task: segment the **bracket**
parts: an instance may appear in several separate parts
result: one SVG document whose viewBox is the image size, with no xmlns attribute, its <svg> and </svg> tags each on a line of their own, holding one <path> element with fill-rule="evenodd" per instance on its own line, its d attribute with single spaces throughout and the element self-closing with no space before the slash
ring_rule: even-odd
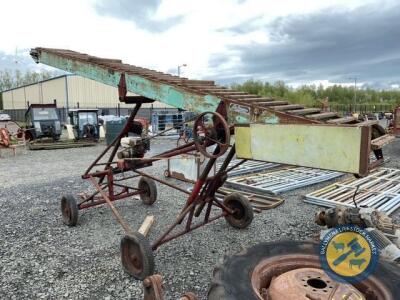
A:
<svg viewBox="0 0 400 300">
<path fill-rule="evenodd" d="M 146 103 L 153 103 L 155 100 L 146 97 L 140 96 L 127 96 L 127 92 L 128 92 L 126 83 L 125 74 L 126 73 L 121 73 L 120 80 L 118 86 L 118 94 L 120 102 L 123 102 L 127 104 Z"/>
</svg>

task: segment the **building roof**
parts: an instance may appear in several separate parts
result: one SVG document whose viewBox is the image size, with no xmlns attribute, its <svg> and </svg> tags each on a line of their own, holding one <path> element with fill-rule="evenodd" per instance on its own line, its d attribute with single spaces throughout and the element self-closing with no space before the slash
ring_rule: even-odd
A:
<svg viewBox="0 0 400 300">
<path fill-rule="evenodd" d="M 36 108 L 51 107 L 57 108 L 56 104 L 52 103 L 48 103 L 50 104 L 30 104 L 28 108 L 28 109 L 32 108 Z"/>
<path fill-rule="evenodd" d="M 69 112 L 77 112 L 75 111 L 80 112 L 97 112 L 100 110 L 96 108 L 97 109 L 91 108 L 71 108 L 73 109 L 68 109 Z"/>
</svg>

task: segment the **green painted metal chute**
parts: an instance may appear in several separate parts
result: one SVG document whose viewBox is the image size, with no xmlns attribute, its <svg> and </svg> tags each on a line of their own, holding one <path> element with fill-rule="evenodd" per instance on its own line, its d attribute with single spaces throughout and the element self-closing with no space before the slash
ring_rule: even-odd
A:
<svg viewBox="0 0 400 300">
<path fill-rule="evenodd" d="M 285 101 L 267 98 L 236 91 L 220 86 L 209 80 L 193 80 L 122 63 L 122 60 L 101 58 L 63 49 L 36 48 L 31 50 L 31 55 L 35 61 L 109 85 L 120 88 L 122 84 L 126 90 L 146 99 L 155 100 L 182 109 L 198 113 L 210 111 L 217 111 L 223 114 L 230 125 L 255 123 L 270 124 L 330 124 L 329 132 L 335 135 L 336 127 L 350 127 L 344 132 L 349 132 L 349 139 L 356 134 L 358 142 L 358 147 L 352 149 L 352 156 L 347 150 L 346 155 L 338 155 L 337 159 L 349 161 L 343 165 L 354 165 L 354 158 L 358 161 L 359 168 L 347 168 L 333 167 L 340 164 L 335 164 L 331 153 L 342 153 L 345 146 L 341 143 L 328 145 L 328 147 L 338 147 L 330 151 L 326 151 L 309 145 L 291 144 L 296 147 L 290 151 L 300 148 L 308 147 L 313 151 L 302 151 L 309 157 L 302 156 L 294 160 L 290 158 L 297 156 L 286 153 L 288 149 L 281 149 L 271 156 L 265 155 L 246 155 L 247 159 L 267 160 L 277 162 L 314 167 L 326 168 L 326 164 L 321 163 L 321 160 L 315 160 L 311 157 L 319 157 L 323 160 L 334 162 L 327 167 L 339 171 L 357 173 L 364 176 L 368 171 L 369 165 L 369 142 L 364 141 L 372 132 L 361 133 L 363 127 L 379 126 L 374 122 L 359 122 L 353 118 L 342 118 L 331 112 L 320 112 L 316 109 L 306 109 L 300 105 L 290 104 Z M 271 136 L 264 142 L 269 145 L 279 144 L 281 140 L 285 140 L 285 134 Z M 246 131 L 240 130 L 240 136 L 236 137 L 237 142 L 245 141 L 248 137 L 242 135 L 249 135 L 253 129 Z M 322 136 L 314 136 L 314 143 L 322 145 L 326 144 L 326 140 L 319 140 Z M 294 134 L 301 128 L 290 127 Z M 336 129 L 343 135 L 343 129 Z M 363 143 L 361 146 L 361 135 L 363 135 Z M 277 157 L 281 152 L 283 157 Z M 279 129 L 273 127 L 272 131 Z M 264 125 L 266 130 L 268 125 Z M 304 161 L 300 158 L 304 157 Z"/>
</svg>

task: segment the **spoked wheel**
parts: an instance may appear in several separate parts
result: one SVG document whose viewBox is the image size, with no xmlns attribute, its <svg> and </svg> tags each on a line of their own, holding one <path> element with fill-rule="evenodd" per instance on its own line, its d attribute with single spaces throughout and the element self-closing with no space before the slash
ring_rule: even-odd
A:
<svg viewBox="0 0 400 300">
<path fill-rule="evenodd" d="M 143 190 L 143 193 L 140 194 L 140 198 L 144 204 L 149 205 L 151 205 L 156 201 L 157 197 L 157 188 L 155 182 L 151 179 L 147 177 L 141 177 L 139 181 L 138 186 L 139 189 Z"/>
<path fill-rule="evenodd" d="M 69 226 L 74 226 L 77 224 L 78 216 L 78 208 L 76 200 L 72 195 L 69 194 L 67 195 L 62 196 L 61 201 L 61 210 L 64 224 L 68 225 Z"/>
<path fill-rule="evenodd" d="M 120 246 L 121 248 L 121 260 L 124 270 L 129 274 L 135 278 L 139 280 L 143 280 L 154 273 L 154 258 L 152 250 L 150 245 L 147 239 L 143 235 L 138 232 L 133 233 L 122 238 Z"/>
<path fill-rule="evenodd" d="M 313 242 L 295 241 L 282 241 L 273 243 L 262 243 L 247 249 L 235 255 L 225 258 L 222 264 L 214 269 L 212 283 L 208 293 L 208 300 L 258 300 L 267 299 L 271 300 L 290 299 L 352 299 L 381 300 L 396 300 L 400 292 L 399 278 L 400 274 L 400 269 L 396 266 L 383 261 L 379 262 L 375 271 L 364 280 L 353 285 L 334 281 L 326 275 L 321 266 L 319 258 L 319 244 Z"/>
<path fill-rule="evenodd" d="M 254 216 L 253 209 L 249 201 L 246 197 L 239 193 L 233 193 L 226 196 L 223 201 L 223 204 L 234 211 L 233 214 L 228 214 L 230 215 L 225 216 L 226 221 L 232 226 L 236 228 L 243 229 L 249 226 L 252 221 Z"/>
<path fill-rule="evenodd" d="M 209 158 L 216 158 L 222 155 L 226 152 L 229 147 L 230 143 L 230 131 L 229 126 L 227 122 L 222 115 L 216 112 L 204 112 L 197 117 L 194 123 L 193 136 L 194 140 L 197 150 L 205 156 Z M 218 145 L 219 149 L 218 153 L 214 153 L 214 149 L 213 145 Z"/>
</svg>

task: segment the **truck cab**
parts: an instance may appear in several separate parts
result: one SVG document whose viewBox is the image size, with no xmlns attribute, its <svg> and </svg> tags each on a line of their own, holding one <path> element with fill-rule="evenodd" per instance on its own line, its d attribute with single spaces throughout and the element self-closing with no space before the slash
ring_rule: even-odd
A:
<svg viewBox="0 0 400 300">
<path fill-rule="evenodd" d="M 72 126 L 74 134 L 76 140 L 84 140 L 82 139 L 90 140 L 99 141 L 99 126 L 98 113 L 98 109 L 70 109 L 69 112 L 70 123 Z"/>
<path fill-rule="evenodd" d="M 33 140 L 46 137 L 51 138 L 54 140 L 59 140 L 61 133 L 61 125 L 60 118 L 58 114 L 56 104 L 31 104 L 25 114 L 26 130 L 26 139 Z"/>
</svg>

